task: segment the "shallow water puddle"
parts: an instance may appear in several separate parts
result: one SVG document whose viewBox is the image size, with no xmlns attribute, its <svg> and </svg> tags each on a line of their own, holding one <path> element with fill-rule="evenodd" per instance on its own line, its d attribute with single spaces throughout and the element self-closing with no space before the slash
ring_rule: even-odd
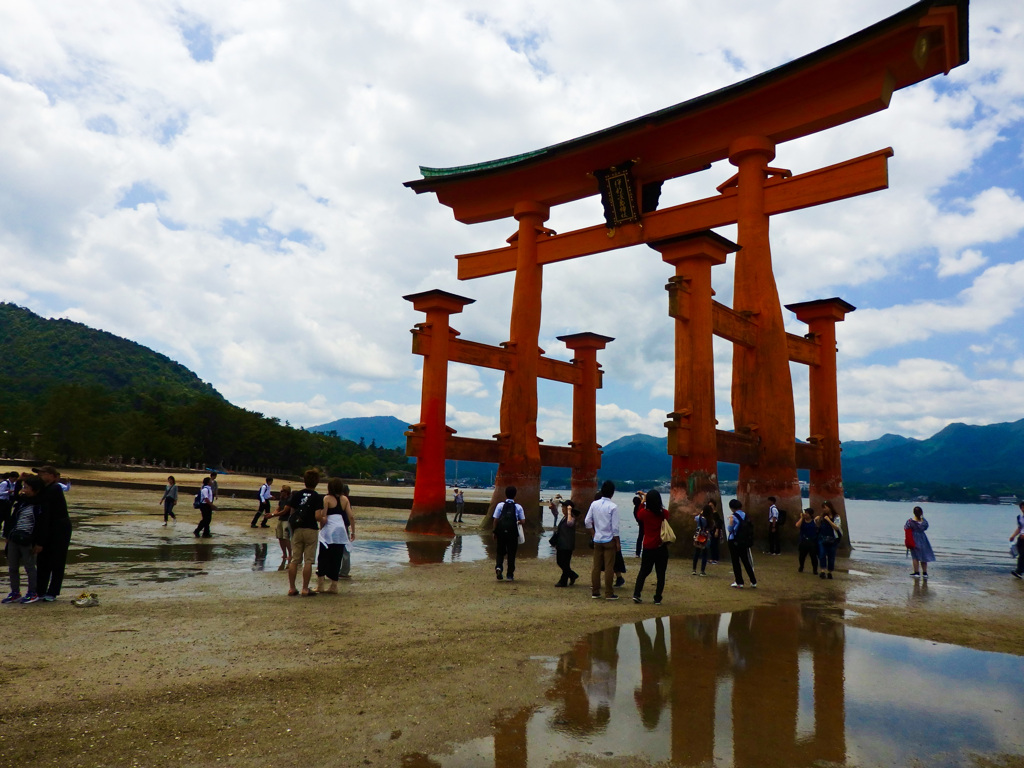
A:
<svg viewBox="0 0 1024 768">
<path fill-rule="evenodd" d="M 76 526 L 68 559 L 67 585 L 72 589 L 149 582 L 166 582 L 215 573 L 284 570 L 282 553 L 276 539 L 263 531 L 238 530 L 216 531 L 212 539 L 197 539 L 192 534 L 193 525 L 182 523 L 165 526 L 148 521 L 110 522 L 112 515 L 80 521 Z M 392 541 L 357 539 L 353 544 L 353 568 L 401 565 L 423 565 L 447 562 L 468 562 L 495 557 L 492 538 L 475 534 L 443 538 Z M 551 558 L 554 552 L 544 539 L 535 538 L 520 547 L 519 558 Z"/>
<path fill-rule="evenodd" d="M 585 765 L 758 766 L 940 766 L 991 765 L 973 758 L 984 755 L 993 758 L 1024 755 L 1024 658 L 874 633 L 844 626 L 842 610 L 800 605 L 781 605 L 722 615 L 678 616 L 628 624 L 593 634 L 579 642 L 559 660 L 543 707 L 498 715 L 492 736 L 457 746 L 451 755 L 406 755 L 405 768 L 529 767 Z"/>
</svg>

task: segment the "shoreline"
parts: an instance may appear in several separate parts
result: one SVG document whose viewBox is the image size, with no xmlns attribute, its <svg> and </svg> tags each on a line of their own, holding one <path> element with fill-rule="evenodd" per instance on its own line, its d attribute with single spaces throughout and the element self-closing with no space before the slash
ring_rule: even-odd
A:
<svg viewBox="0 0 1024 768">
<path fill-rule="evenodd" d="M 243 566 L 161 582 L 143 580 L 99 589 L 100 606 L 80 610 L 69 603 L 78 592 L 68 588 L 56 604 L 2 607 L 8 662 L 0 668 L 0 685 L 12 692 L 0 732 L 0 765 L 254 765 L 399 765 L 406 754 L 440 754 L 469 739 L 488 736 L 497 714 L 543 703 L 548 676 L 541 660 L 561 657 L 582 636 L 610 627 L 659 616 L 729 612 L 765 605 L 808 601 L 845 610 L 845 624 L 875 631 L 1018 655 L 1024 647 L 1024 627 L 1019 620 L 1020 585 L 988 571 L 958 572 L 951 582 L 938 569 L 924 596 L 895 566 L 842 558 L 834 582 L 796 573 L 795 555 L 758 559 L 759 590 L 730 590 L 731 568 L 723 561 L 704 579 L 690 577 L 689 559 L 670 559 L 664 604 L 650 604 L 651 581 L 640 606 L 627 600 L 638 560 L 627 556 L 627 584 L 619 601 L 590 600 L 586 584 L 590 550 L 577 551 L 575 567 L 583 577 L 574 589 L 553 589 L 558 571 L 553 559 L 520 559 L 515 583 L 496 582 L 490 560 L 390 566 L 365 564 L 353 558 L 352 580 L 339 582 L 339 596 L 287 598 L 284 572 L 254 572 Z M 113 532 L 155 547 L 161 532 L 152 492 L 113 492 L 75 486 L 68 498 L 76 517 L 97 509 Z M 213 517 L 214 542 L 277 545 L 265 529 L 249 529 L 253 504 L 228 498 Z M 401 528 L 405 512 L 381 508 L 357 509 L 358 537 L 394 541 L 432 541 L 435 537 L 407 536 Z M 192 526 L 197 516 L 188 504 L 177 527 Z M 73 537 L 68 576 L 86 568 L 76 560 Z M 462 532 L 477 536 L 476 524 Z"/>
</svg>

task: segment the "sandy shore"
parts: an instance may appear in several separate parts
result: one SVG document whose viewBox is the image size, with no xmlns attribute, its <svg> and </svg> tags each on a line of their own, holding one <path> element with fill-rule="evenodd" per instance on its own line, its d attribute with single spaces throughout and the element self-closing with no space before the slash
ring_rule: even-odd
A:
<svg viewBox="0 0 1024 768">
<path fill-rule="evenodd" d="M 552 560 L 521 559 L 515 584 L 495 582 L 491 561 L 369 567 L 354 561 L 352 578 L 336 597 L 288 598 L 283 572 L 214 572 L 173 581 L 117 584 L 101 588 L 99 608 L 73 608 L 68 592 L 56 604 L 3 607 L 4 662 L 0 667 L 4 704 L 0 721 L 0 766 L 203 766 L 226 765 L 276 766 L 401 765 L 404 755 L 442 753 L 453 744 L 488 735 L 495 715 L 542 701 L 546 676 L 538 659 L 558 656 L 583 634 L 639 619 L 676 614 L 725 612 L 796 599 L 849 608 L 846 622 L 877 631 L 1018 654 L 1024 646 L 1024 622 L 1020 621 L 1021 586 L 1003 575 L 967 571 L 945 586 L 940 568 L 923 598 L 899 569 L 842 561 L 836 581 L 826 582 L 796 572 L 792 555 L 759 559 L 759 590 L 731 590 L 726 565 L 710 568 L 710 579 L 691 578 L 688 562 L 671 561 L 664 604 L 592 601 L 584 578 L 574 589 L 556 590 L 557 568 Z M 158 533 L 161 522 L 153 494 L 79 487 L 69 496 L 75 510 L 107 510 L 106 524 Z M 214 532 L 233 541 L 268 542 L 266 531 L 249 529 L 252 503 L 224 500 L 214 517 Z M 380 509 L 357 509 L 361 538 L 401 540 L 405 512 Z M 179 530 L 187 541 L 197 516 L 184 502 Z M 587 549 L 574 565 L 588 574 Z M 73 550 L 69 574 L 77 568 Z"/>
</svg>

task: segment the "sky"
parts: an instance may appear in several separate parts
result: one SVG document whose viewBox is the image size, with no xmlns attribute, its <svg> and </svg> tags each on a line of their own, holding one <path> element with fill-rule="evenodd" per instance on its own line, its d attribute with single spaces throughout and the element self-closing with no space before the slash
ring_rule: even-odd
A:
<svg viewBox="0 0 1024 768">
<path fill-rule="evenodd" d="M 512 275 L 459 282 L 453 255 L 500 247 L 517 226 L 511 219 L 466 226 L 432 197 L 402 187 L 424 166 L 445 167 L 488 161 L 554 144 L 696 97 L 800 57 L 899 11 L 908 0 L 738 0 L 725 6 L 717 0 L 439 2 L 332 0 L 120 0 L 116 3 L 7 1 L 0 13 L 0 300 L 129 338 L 185 364 L 236 404 L 295 425 L 312 426 L 345 417 L 387 415 L 418 422 L 421 360 L 411 354 L 409 329 L 423 318 L 401 296 L 438 287 L 477 300 L 452 321 L 464 338 L 494 345 L 508 339 Z M 818 135 L 781 144 L 773 165 L 801 173 L 891 146 L 889 190 L 772 218 L 773 263 L 783 304 L 839 296 L 858 308 L 838 327 L 840 438 L 870 440 L 887 433 L 924 438 L 953 422 L 984 424 L 1024 419 L 1024 171 L 1024 19 L 1017 0 L 977 0 L 971 5 L 969 64 L 895 94 L 888 110 Z M 598 399 L 598 442 L 636 433 L 659 435 L 672 404 L 672 329 L 664 286 L 670 272 L 656 251 L 639 246 L 545 267 L 541 345 L 551 357 L 570 359 L 558 336 L 588 330 L 616 338 L 599 356 L 606 375 Z M 499 373 L 452 363 L 447 421 L 461 436 L 488 437 L 498 431 Z M 542 381 L 538 428 L 546 444 L 565 444 L 571 438 L 571 389 Z M 665 184 L 661 207 L 709 196 L 736 169 L 722 161 L 708 170 Z M 600 201 L 593 197 L 554 209 L 547 225 L 560 232 L 601 223 Z M 729 429 L 730 345 L 715 342 L 718 428 Z M 807 435 L 807 370 L 793 366 L 798 439 Z M 732 260 L 712 273 L 718 301 L 731 304 Z M 807 330 L 785 311 L 788 330 Z"/>
</svg>

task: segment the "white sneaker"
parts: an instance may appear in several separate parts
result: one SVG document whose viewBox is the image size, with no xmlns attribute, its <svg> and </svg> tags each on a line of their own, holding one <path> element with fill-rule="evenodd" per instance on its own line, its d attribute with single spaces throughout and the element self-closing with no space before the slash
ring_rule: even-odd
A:
<svg viewBox="0 0 1024 768">
<path fill-rule="evenodd" d="M 742 584 L 738 584 L 740 583 L 733 582 L 729 587 L 741 589 L 745 586 Z"/>
<path fill-rule="evenodd" d="M 72 601 L 74 606 L 81 607 L 91 607 L 99 605 L 98 595 L 94 593 L 83 592 L 76 600 Z"/>
</svg>

